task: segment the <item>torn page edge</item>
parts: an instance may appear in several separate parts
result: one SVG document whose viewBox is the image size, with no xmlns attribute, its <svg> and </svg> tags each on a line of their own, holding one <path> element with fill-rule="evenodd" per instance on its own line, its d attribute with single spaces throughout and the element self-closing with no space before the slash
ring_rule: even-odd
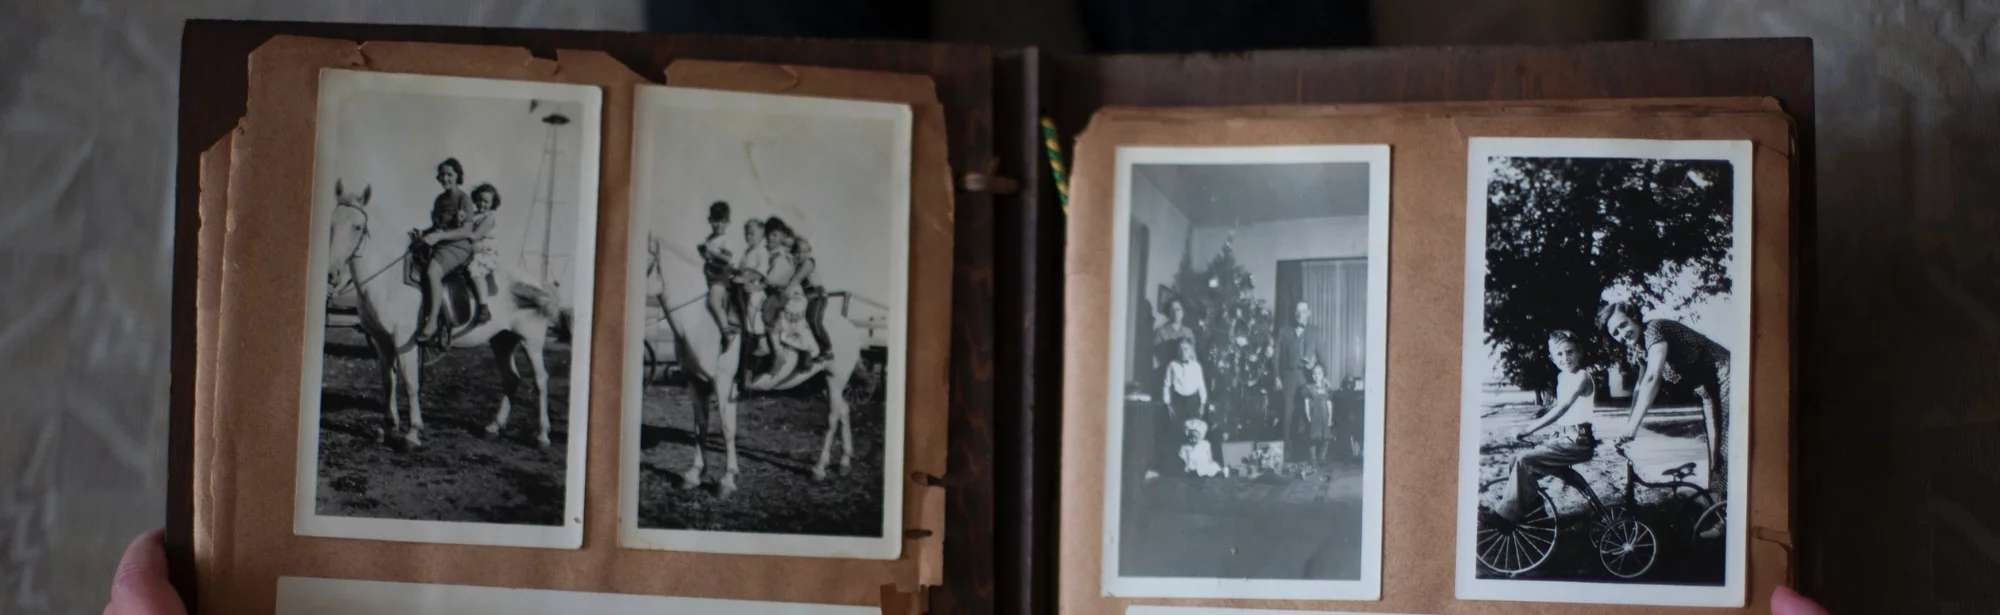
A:
<svg viewBox="0 0 2000 615">
<path fill-rule="evenodd" d="M 211 420 L 217 390 L 215 386 L 218 314 L 221 291 L 221 258 L 234 139 L 241 129 L 240 122 L 202 153 L 200 160 L 197 212 L 199 220 L 196 238 L 196 334 L 194 398 L 191 407 L 190 454 L 189 483 L 189 536 L 194 580 L 192 601 L 199 605 L 206 563 L 215 561 L 216 553 L 214 525 L 208 521 L 215 502 L 209 479 L 215 445 Z"/>
<path fill-rule="evenodd" d="M 944 563 L 943 546 L 945 531 L 946 488 L 941 478 L 919 471 L 912 471 L 905 479 L 909 484 L 907 490 L 920 499 L 919 516 L 915 523 L 904 530 L 905 550 L 914 554 L 916 579 L 899 579 L 898 586 L 907 590 L 918 590 L 922 588 L 941 585 Z"/>
</svg>

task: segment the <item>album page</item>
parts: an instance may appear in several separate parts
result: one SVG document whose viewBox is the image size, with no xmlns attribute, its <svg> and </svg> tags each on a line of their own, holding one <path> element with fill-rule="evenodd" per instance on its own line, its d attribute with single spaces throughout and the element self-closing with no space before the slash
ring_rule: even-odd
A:
<svg viewBox="0 0 2000 615">
<path fill-rule="evenodd" d="M 939 107 L 925 77 L 795 67 L 797 97 L 837 107 L 857 98 L 900 111 L 878 138 L 905 158 L 884 162 L 882 208 L 912 232 L 877 259 L 932 260 L 895 276 L 889 263 L 849 263 L 841 246 L 820 259 L 854 271 L 815 277 L 845 301 L 864 295 L 853 275 L 874 275 L 935 299 L 910 300 L 892 338 L 889 317 L 856 315 L 826 348 L 834 358 L 874 356 L 871 369 L 854 369 L 835 399 L 790 385 L 744 392 L 751 404 L 778 399 L 785 423 L 759 425 L 738 493 L 721 493 L 718 483 L 737 446 L 720 432 L 696 443 L 718 466 L 709 486 L 672 484 L 671 501 L 705 497 L 735 509 L 690 525 L 705 531 L 718 519 L 766 519 L 766 510 L 795 511 L 768 532 L 810 536 L 830 522 L 842 533 L 874 537 L 872 551 L 776 546 L 749 556 L 725 549 L 641 550 L 618 545 L 621 405 L 627 374 L 666 363 L 627 363 L 625 276 L 635 92 L 647 81 L 601 53 L 562 51 L 555 60 L 532 59 L 521 49 L 278 37 L 252 55 L 249 112 L 238 130 L 203 156 L 199 338 L 197 378 L 194 533 L 203 609 L 260 612 L 282 603 L 310 612 L 361 612 L 405 598 L 428 604 L 475 586 L 532 589 L 548 605 L 758 612 L 903 612 L 938 575 L 943 499 L 918 476 L 943 474 L 947 340 L 951 202 Z M 843 362 L 800 351 L 789 371 L 767 362 L 749 380 L 803 380 Z M 859 401 L 858 443 L 832 439 L 830 399 Z M 732 73 L 764 71 L 764 65 L 711 65 L 708 85 L 728 89 Z M 839 243 L 845 236 L 801 218 L 796 237 Z M 808 325 L 769 336 L 787 350 L 814 338 Z M 810 472 L 822 435 L 833 440 L 825 479 Z M 435 279 L 447 284 L 442 306 L 410 299 Z M 766 137 L 780 157 L 797 148 L 775 133 Z M 382 592 L 351 592 L 348 583 L 389 583 Z M 865 294 L 891 314 L 896 294 Z M 899 366 L 894 393 L 886 373 L 892 349 Z M 773 300 L 775 318 L 804 313 Z M 893 432 L 885 400 L 896 401 Z M 680 379 L 680 397 L 697 386 Z"/>
<path fill-rule="evenodd" d="M 1791 121 L 1770 100 L 1726 99 L 1103 110 L 1078 140 L 1067 262 L 1062 608 L 1065 613 L 1244 613 L 1291 609 L 1408 613 L 1666 613 L 1687 605 L 1758 614 L 1771 588 L 1789 576 Z"/>
</svg>

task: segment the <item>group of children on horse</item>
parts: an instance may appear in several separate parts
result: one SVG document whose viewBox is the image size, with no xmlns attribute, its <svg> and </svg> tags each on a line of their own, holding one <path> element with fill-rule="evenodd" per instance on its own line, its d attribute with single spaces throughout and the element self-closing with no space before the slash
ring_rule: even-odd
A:
<svg viewBox="0 0 2000 615">
<path fill-rule="evenodd" d="M 725 348 L 739 333 L 747 333 L 753 356 L 764 357 L 777 350 L 801 353 L 815 362 L 831 361 L 833 351 L 822 321 L 829 294 L 821 281 L 809 241 L 778 217 L 744 220 L 744 243 L 739 253 L 728 244 L 727 228 L 731 221 L 730 205 L 719 201 L 710 205 L 708 220 L 712 233 L 697 246 L 708 287 L 707 308 L 723 332 Z"/>
<path fill-rule="evenodd" d="M 708 219 L 712 233 L 698 246 L 708 287 L 707 308 L 724 334 L 725 346 L 740 333 L 747 333 L 754 357 L 768 356 L 776 349 L 800 353 L 816 362 L 831 359 L 832 348 L 821 320 L 828 300 L 809 242 L 778 217 L 744 221 L 744 244 L 739 251 L 728 244 L 727 228 L 731 221 L 730 206 L 724 201 L 711 204 Z M 484 299 L 495 292 L 493 273 L 499 258 L 490 243 L 502 197 L 491 184 L 481 184 L 468 193 L 463 189 L 464 167 L 453 157 L 438 163 L 436 178 L 443 190 L 434 198 L 430 228 L 413 234 L 413 266 L 423 273 L 427 294 L 418 339 L 435 347 L 448 347 L 452 327 L 446 321 L 447 281 L 463 267 L 478 313 L 471 322 L 488 319 Z"/>
</svg>

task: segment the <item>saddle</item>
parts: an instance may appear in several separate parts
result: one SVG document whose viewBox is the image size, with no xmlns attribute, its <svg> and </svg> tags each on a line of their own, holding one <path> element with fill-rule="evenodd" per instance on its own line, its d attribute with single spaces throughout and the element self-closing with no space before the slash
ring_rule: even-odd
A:
<svg viewBox="0 0 2000 615">
<path fill-rule="evenodd" d="M 732 286 L 726 303 L 727 309 L 726 317 L 729 324 L 734 325 L 739 329 L 743 329 L 747 323 L 744 319 L 744 313 L 747 309 L 748 293 L 739 287 Z M 761 316 L 763 323 L 767 328 L 777 323 L 782 312 L 783 302 L 767 292 L 761 308 Z"/>
<path fill-rule="evenodd" d="M 446 273 L 443 283 L 446 293 L 445 302 L 440 316 L 444 319 L 435 339 L 427 341 L 439 346 L 448 346 L 451 338 L 484 324 L 492 318 L 488 305 L 489 295 L 497 285 L 490 272 L 481 280 L 474 280 L 467 267 L 461 266 Z M 431 259 L 431 246 L 421 241 L 421 231 L 413 231 L 411 247 L 404 268 L 404 283 L 424 293 L 425 306 L 437 299 L 429 296 L 430 289 L 423 278 Z"/>
</svg>

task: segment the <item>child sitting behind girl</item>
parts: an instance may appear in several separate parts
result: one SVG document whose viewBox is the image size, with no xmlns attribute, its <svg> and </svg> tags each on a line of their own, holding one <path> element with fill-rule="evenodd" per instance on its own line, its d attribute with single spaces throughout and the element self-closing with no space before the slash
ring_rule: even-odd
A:
<svg viewBox="0 0 2000 615">
<path fill-rule="evenodd" d="M 482 183 L 472 191 L 473 214 L 464 222 L 470 231 L 469 238 L 473 245 L 473 255 L 468 265 L 468 271 L 477 287 L 476 292 L 483 297 L 493 297 L 498 291 L 495 273 L 501 262 L 497 250 L 489 239 L 496 224 L 496 212 L 502 202 L 496 188 L 490 184 Z M 490 311 L 484 301 L 480 301 L 479 313 L 476 318 L 477 323 L 490 319 Z"/>
</svg>

